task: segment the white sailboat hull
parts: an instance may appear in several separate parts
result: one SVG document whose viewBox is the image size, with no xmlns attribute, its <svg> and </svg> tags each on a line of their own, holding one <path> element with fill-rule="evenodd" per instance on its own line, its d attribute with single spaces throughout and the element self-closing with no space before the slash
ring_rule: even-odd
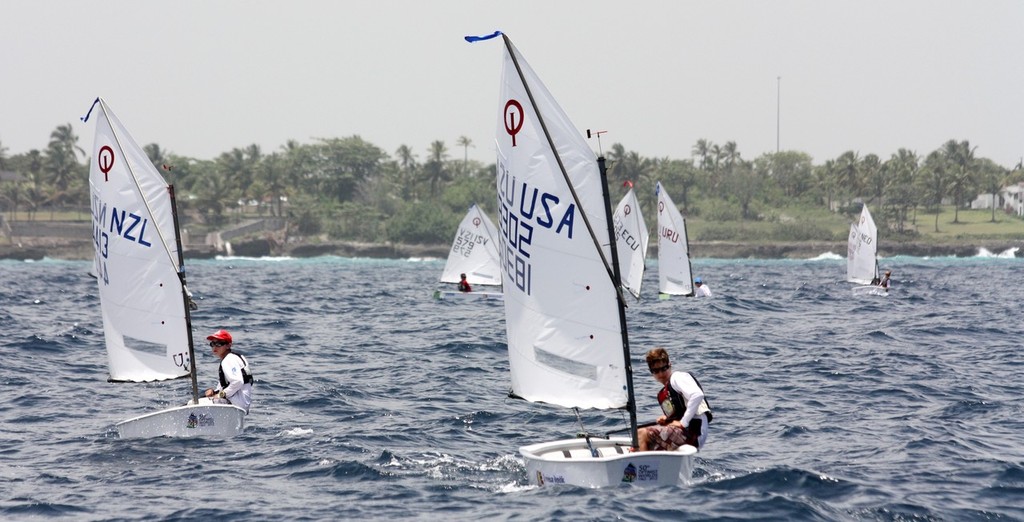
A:
<svg viewBox="0 0 1024 522">
<path fill-rule="evenodd" d="M 691 446 L 683 446 L 674 452 L 654 451 L 630 453 L 631 440 L 625 437 L 614 437 L 609 439 L 591 439 L 591 443 L 598 453 L 597 458 L 592 455 L 585 438 L 578 438 L 535 444 L 519 448 L 524 460 L 529 481 L 534 485 L 568 484 L 583 487 L 598 488 L 628 484 L 664 486 L 690 483 L 692 479 L 693 458 L 697 450 Z"/>
<path fill-rule="evenodd" d="M 228 438 L 238 435 L 243 431 L 246 414 L 245 410 L 230 404 L 215 404 L 204 398 L 199 403 L 171 408 L 119 422 L 116 426 L 120 438 L 138 438 L 167 437 L 190 438 L 195 437 Z"/>
<path fill-rule="evenodd" d="M 855 296 L 862 295 L 868 295 L 887 296 L 888 294 L 885 288 L 877 285 L 865 285 L 861 286 L 853 287 L 852 292 Z"/>
<path fill-rule="evenodd" d="M 467 292 L 440 290 L 435 290 L 434 295 L 434 299 L 445 300 L 476 300 L 480 299 L 487 300 L 503 300 L 503 293 L 499 292 Z"/>
</svg>

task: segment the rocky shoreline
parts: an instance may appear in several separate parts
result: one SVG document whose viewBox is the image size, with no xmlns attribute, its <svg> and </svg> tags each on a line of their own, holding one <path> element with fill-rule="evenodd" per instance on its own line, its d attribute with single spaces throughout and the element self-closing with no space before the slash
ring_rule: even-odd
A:
<svg viewBox="0 0 1024 522">
<path fill-rule="evenodd" d="M 450 245 L 379 244 L 344 241 L 333 241 L 309 243 L 297 242 L 281 246 L 266 240 L 253 240 L 233 245 L 232 255 L 250 257 L 281 256 L 303 258 L 331 255 L 335 256 L 402 259 L 415 258 L 446 258 Z M 742 259 L 810 259 L 829 252 L 842 256 L 846 255 L 846 244 L 842 242 L 810 242 L 750 243 L 715 241 L 713 242 L 691 242 L 691 254 L 695 258 Z M 982 247 L 995 255 L 1017 247 L 1017 257 L 1024 257 L 1024 240 L 964 241 L 953 243 L 902 242 L 883 245 L 878 253 L 882 258 L 903 255 L 921 257 L 972 257 L 978 255 Z M 93 246 L 90 241 L 70 240 L 54 238 L 21 238 L 19 243 L 0 244 L 0 260 L 41 260 L 45 258 L 68 260 L 87 260 L 93 257 Z M 185 248 L 186 259 L 212 258 L 224 254 L 207 247 Z M 649 256 L 656 256 L 654 244 Z"/>
</svg>

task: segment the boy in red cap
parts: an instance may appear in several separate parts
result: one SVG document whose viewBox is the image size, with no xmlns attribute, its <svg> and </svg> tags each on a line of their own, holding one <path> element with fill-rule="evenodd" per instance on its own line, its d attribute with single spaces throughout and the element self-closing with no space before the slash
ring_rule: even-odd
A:
<svg viewBox="0 0 1024 522">
<path fill-rule="evenodd" d="M 219 368 L 219 388 L 215 389 L 210 388 L 205 391 L 205 396 L 212 398 L 215 402 L 230 403 L 245 410 L 247 414 L 251 403 L 253 384 L 254 380 L 246 358 L 241 354 L 231 350 L 233 340 L 231 334 L 225 330 L 219 330 L 207 337 L 213 352 L 221 361 Z"/>
</svg>

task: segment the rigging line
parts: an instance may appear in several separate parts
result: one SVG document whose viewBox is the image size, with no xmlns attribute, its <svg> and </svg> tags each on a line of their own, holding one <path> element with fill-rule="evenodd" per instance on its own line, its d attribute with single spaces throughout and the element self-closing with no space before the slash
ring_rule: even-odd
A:
<svg viewBox="0 0 1024 522">
<path fill-rule="evenodd" d="M 167 247 L 167 241 L 161 228 L 156 221 L 156 215 L 151 207 L 150 203 L 140 185 L 137 177 L 135 171 L 128 160 L 121 142 L 118 132 L 114 130 L 113 125 L 110 125 L 110 119 L 107 113 L 109 109 L 103 100 L 98 98 L 103 115 L 111 129 L 111 133 L 124 160 L 126 168 L 150 216 L 154 218 L 154 223 L 157 233 L 161 240 L 161 245 L 169 260 L 176 269 L 177 273 L 183 271 L 183 267 L 176 262 L 173 255 Z"/>
<path fill-rule="evenodd" d="M 525 78 L 516 55 L 516 49 L 506 34 L 500 33 L 517 71 L 519 77 L 541 126 L 550 149 L 558 165 L 563 178 L 575 202 L 592 240 L 605 268 L 610 280 L 617 290 L 618 299 L 623 300 L 620 284 L 616 282 L 611 268 L 585 210 L 568 175 L 562 160 L 555 146 L 545 121 L 538 107 L 532 92 Z"/>
</svg>

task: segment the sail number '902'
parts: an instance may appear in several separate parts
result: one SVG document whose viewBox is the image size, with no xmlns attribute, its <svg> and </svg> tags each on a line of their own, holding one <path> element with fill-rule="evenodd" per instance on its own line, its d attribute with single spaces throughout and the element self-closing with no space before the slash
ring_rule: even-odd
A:
<svg viewBox="0 0 1024 522">
<path fill-rule="evenodd" d="M 555 234 L 564 234 L 567 239 L 572 239 L 575 214 L 575 203 L 560 209 L 558 197 L 516 179 L 508 170 L 503 161 L 499 157 L 498 166 L 498 198 L 499 226 L 502 246 L 499 250 L 504 274 L 511 283 L 528 295 L 532 293 L 532 268 L 530 251 L 534 238 L 534 232 L 542 229 L 553 230 Z M 560 219 L 555 219 L 557 214 L 561 215 Z"/>
</svg>

